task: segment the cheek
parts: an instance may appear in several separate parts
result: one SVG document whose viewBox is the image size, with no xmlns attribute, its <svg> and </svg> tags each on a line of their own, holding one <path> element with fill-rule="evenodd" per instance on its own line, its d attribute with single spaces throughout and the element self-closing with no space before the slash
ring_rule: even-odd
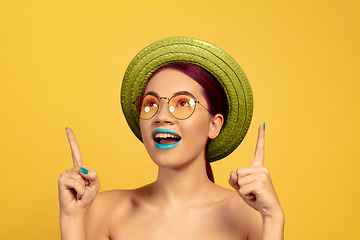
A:
<svg viewBox="0 0 360 240">
<path fill-rule="evenodd" d="M 202 122 L 199 118 L 197 121 L 194 117 L 194 121 L 188 122 L 186 124 L 183 129 L 184 129 L 184 137 L 186 136 L 190 141 L 193 144 L 199 145 L 200 144 L 204 146 L 205 146 L 206 143 L 208 139 L 209 127 L 209 121 L 206 120 L 208 119 L 202 119 Z"/>
</svg>

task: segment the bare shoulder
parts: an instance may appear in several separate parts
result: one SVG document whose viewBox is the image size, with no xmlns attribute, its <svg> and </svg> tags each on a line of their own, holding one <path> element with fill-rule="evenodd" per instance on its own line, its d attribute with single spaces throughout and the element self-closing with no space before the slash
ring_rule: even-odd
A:
<svg viewBox="0 0 360 240">
<path fill-rule="evenodd" d="M 94 204 L 95 207 L 106 207 L 110 208 L 114 207 L 114 203 L 115 205 L 119 204 L 119 201 L 124 202 L 122 201 L 126 201 L 125 199 L 130 197 L 133 190 L 109 190 L 111 191 L 106 191 L 98 193 L 94 202 L 92 206 L 91 206 L 92 208 Z"/>
<path fill-rule="evenodd" d="M 128 215 L 131 210 L 133 203 L 133 197 L 135 190 L 112 190 L 98 193 L 94 201 L 91 205 L 87 213 L 86 220 L 86 225 L 87 239 L 109 239 L 111 226 L 115 224 L 119 224 L 126 219 Z"/>
<path fill-rule="evenodd" d="M 243 200 L 235 191 L 224 188 L 220 186 L 216 186 L 215 195 L 218 196 L 214 198 L 218 216 L 219 214 L 219 219 L 223 219 L 228 225 L 226 226 L 232 226 L 231 229 L 237 229 L 242 236 L 245 232 L 248 239 L 257 239 L 261 237 L 262 229 L 262 219 L 260 213 L 248 205 Z"/>
<path fill-rule="evenodd" d="M 132 204 L 132 200 L 137 189 L 131 190 L 114 190 L 102 192 L 98 193 L 95 200 L 92 204 L 88 212 L 88 217 L 94 217 L 98 218 L 105 214 L 107 218 L 113 213 L 119 210 L 123 212 Z"/>
</svg>

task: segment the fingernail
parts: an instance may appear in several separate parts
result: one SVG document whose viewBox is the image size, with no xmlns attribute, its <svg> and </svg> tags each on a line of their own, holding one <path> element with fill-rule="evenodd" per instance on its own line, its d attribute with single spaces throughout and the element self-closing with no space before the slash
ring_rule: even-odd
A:
<svg viewBox="0 0 360 240">
<path fill-rule="evenodd" d="M 78 200 L 80 201 L 82 198 L 81 196 Z"/>
<path fill-rule="evenodd" d="M 66 130 L 68 127 L 65 127 Z"/>
<path fill-rule="evenodd" d="M 232 171 L 230 174 L 230 179 L 232 175 Z"/>
<path fill-rule="evenodd" d="M 88 170 L 82 167 L 80 169 L 81 173 L 86 174 L 88 174 Z"/>
<path fill-rule="evenodd" d="M 263 128 L 265 131 L 265 123 L 263 123 Z"/>
</svg>

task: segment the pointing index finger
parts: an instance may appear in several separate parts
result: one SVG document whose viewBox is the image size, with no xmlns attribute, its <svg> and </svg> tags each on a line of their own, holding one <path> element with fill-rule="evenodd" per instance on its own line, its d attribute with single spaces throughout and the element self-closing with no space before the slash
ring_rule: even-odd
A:
<svg viewBox="0 0 360 240">
<path fill-rule="evenodd" d="M 81 153 L 80 149 L 75 136 L 71 128 L 66 128 L 66 131 L 72 154 L 73 164 L 74 167 L 83 165 Z"/>
<path fill-rule="evenodd" d="M 258 131 L 258 136 L 256 148 L 255 153 L 255 157 L 252 166 L 257 166 L 261 167 L 264 166 L 264 158 L 265 140 L 265 123 L 261 125 L 260 124 Z"/>
</svg>

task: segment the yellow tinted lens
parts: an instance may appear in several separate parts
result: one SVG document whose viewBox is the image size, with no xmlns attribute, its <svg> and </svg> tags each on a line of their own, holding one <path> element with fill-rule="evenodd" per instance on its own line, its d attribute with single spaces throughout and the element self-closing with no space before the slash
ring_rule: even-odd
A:
<svg viewBox="0 0 360 240">
<path fill-rule="evenodd" d="M 146 95 L 141 97 L 135 102 L 135 109 L 138 116 L 142 119 L 148 119 L 154 116 L 156 113 L 158 109 L 159 104 L 158 99 L 154 96 L 150 95 Z"/>
<path fill-rule="evenodd" d="M 172 97 L 169 102 L 169 110 L 170 112 L 175 118 L 180 119 L 185 119 L 191 116 L 191 115 L 194 111 L 195 107 L 195 101 L 190 96 L 184 95 L 178 95 Z"/>
</svg>

